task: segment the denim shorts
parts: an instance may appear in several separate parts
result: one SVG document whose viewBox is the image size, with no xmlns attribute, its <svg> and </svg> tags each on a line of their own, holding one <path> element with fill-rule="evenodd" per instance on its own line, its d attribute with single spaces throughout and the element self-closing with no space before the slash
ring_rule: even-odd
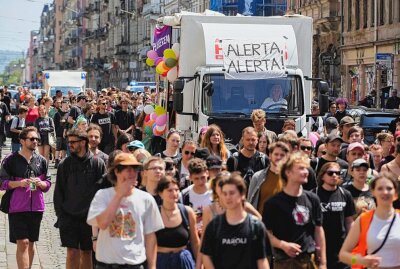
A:
<svg viewBox="0 0 400 269">
<path fill-rule="evenodd" d="M 179 252 L 175 253 L 162 253 L 158 252 L 157 255 L 157 269 L 194 269 L 195 267 L 195 263 L 192 255 L 190 251 L 186 249 L 184 249 Z"/>
</svg>

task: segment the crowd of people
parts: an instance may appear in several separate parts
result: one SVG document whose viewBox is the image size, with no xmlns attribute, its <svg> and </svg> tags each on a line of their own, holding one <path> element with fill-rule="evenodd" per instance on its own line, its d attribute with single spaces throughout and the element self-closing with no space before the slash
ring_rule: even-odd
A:
<svg viewBox="0 0 400 269">
<path fill-rule="evenodd" d="M 299 137 L 295 131 L 295 120 L 285 120 L 280 135 L 268 129 L 269 124 L 264 109 L 255 109 L 251 116 L 252 125 L 242 129 L 239 147 L 231 151 L 226 147 L 222 129 L 214 124 L 201 128 L 197 140 L 183 140 L 179 130 L 170 129 L 161 140 L 155 143 L 143 133 L 144 105 L 158 103 L 160 96 L 148 90 L 139 94 L 108 88 L 97 93 L 91 90 L 75 95 L 70 91 L 66 97 L 59 91 L 53 98 L 44 93 L 39 99 L 29 94 L 29 90 L 19 88 L 17 115 L 12 116 L 4 103 L 0 102 L 2 125 L 8 125 L 12 153 L 4 157 L 0 171 L 1 189 L 6 191 L 2 199 L 0 209 L 9 215 L 10 241 L 17 244 L 16 256 L 18 268 L 26 269 L 32 266 L 35 242 L 39 240 L 40 227 L 45 207 L 44 196 L 54 183 L 54 207 L 62 246 L 67 249 L 66 269 L 85 268 L 186 269 L 217 268 L 262 269 L 313 268 L 344 269 L 356 266 L 367 268 L 400 268 L 400 218 L 398 197 L 400 168 L 400 130 L 383 132 L 377 135 L 375 145 L 364 144 L 364 132 L 346 111 L 347 101 L 341 98 L 332 103 L 328 115 L 320 116 L 317 104 L 313 105 L 313 132 L 307 137 Z M 57 168 L 56 179 L 50 179 L 49 165 Z"/>
</svg>

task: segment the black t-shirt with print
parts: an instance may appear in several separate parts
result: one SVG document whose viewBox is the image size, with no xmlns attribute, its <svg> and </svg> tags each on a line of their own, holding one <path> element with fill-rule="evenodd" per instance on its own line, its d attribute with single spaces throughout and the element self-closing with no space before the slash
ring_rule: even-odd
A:
<svg viewBox="0 0 400 269">
<path fill-rule="evenodd" d="M 109 143 L 113 143 L 113 139 L 114 139 L 112 131 L 112 125 L 115 124 L 115 118 L 114 114 L 110 112 L 103 113 L 105 114 L 97 113 L 93 114 L 92 118 L 91 119 L 91 123 L 94 123 L 100 126 L 102 130 L 103 134 L 103 136 L 101 142 L 99 146 L 100 149 L 103 149 L 104 145 L 106 145 Z"/>
<path fill-rule="evenodd" d="M 326 251 L 328 264 L 338 264 L 338 255 L 341 247 L 347 234 L 345 223 L 345 219 L 354 215 L 355 213 L 355 207 L 352 196 L 349 191 L 341 187 L 339 187 L 333 191 L 326 190 L 322 187 L 317 187 L 313 192 L 317 193 L 320 200 L 321 209 L 323 216 L 323 225 L 326 241 Z"/>
<path fill-rule="evenodd" d="M 202 253 L 211 257 L 215 268 L 222 269 L 229 269 L 233 268 L 238 269 L 250 269 L 257 268 L 257 260 L 265 258 L 265 237 L 266 237 L 264 225 L 259 220 L 255 220 L 253 216 L 248 215 L 242 223 L 235 225 L 230 225 L 226 219 L 226 214 L 222 214 L 217 216 L 208 224 L 204 234 L 201 250 Z"/>
<path fill-rule="evenodd" d="M 302 252 L 307 253 L 311 253 L 315 252 L 315 243 L 314 234 L 316 226 L 322 226 L 322 215 L 319 198 L 315 193 L 303 190 L 303 193 L 298 197 L 290 196 L 283 191 L 270 198 L 265 204 L 263 214 L 263 221 L 268 231 L 270 229 L 276 238 L 287 242 L 296 243 L 301 246 Z M 273 248 L 273 253 L 276 260 L 281 260 L 289 258 L 283 250 L 277 248 Z"/>
<path fill-rule="evenodd" d="M 360 190 L 356 188 L 355 188 L 353 184 L 348 184 L 350 185 L 345 185 L 344 188 L 349 191 L 351 195 L 353 198 L 354 199 L 361 197 L 366 197 L 372 199 L 373 199 L 373 196 L 370 190 L 364 191 Z"/>
</svg>

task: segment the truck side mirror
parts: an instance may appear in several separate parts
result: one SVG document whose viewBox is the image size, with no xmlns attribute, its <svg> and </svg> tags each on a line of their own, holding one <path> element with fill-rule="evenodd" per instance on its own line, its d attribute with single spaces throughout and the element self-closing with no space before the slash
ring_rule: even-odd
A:
<svg viewBox="0 0 400 269">
<path fill-rule="evenodd" d="M 327 82 L 323 81 L 319 81 L 318 84 L 318 99 L 320 111 L 321 114 L 324 114 L 328 112 L 329 110 L 329 97 L 328 92 L 329 94 L 329 86 Z"/>
<path fill-rule="evenodd" d="M 185 83 L 183 79 L 178 79 L 174 82 L 173 87 L 174 91 L 173 92 L 173 108 L 177 113 L 181 113 L 183 110 L 183 95 L 184 83 Z"/>
</svg>

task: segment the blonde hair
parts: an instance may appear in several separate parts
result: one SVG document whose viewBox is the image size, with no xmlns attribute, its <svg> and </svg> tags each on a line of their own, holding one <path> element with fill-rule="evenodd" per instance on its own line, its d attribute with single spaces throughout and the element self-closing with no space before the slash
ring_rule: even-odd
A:
<svg viewBox="0 0 400 269">
<path fill-rule="evenodd" d="M 279 174 L 282 181 L 284 185 L 286 185 L 288 181 L 287 174 L 286 176 L 286 171 L 291 170 L 295 164 L 304 164 L 307 168 L 310 167 L 310 161 L 307 155 L 302 152 L 296 152 L 292 154 L 291 154 L 286 162 L 282 164 L 282 166 L 280 168 L 280 172 Z"/>
<path fill-rule="evenodd" d="M 253 122 L 256 121 L 261 120 L 266 118 L 266 114 L 264 110 L 260 109 L 256 109 L 254 110 L 253 110 L 251 115 L 251 119 Z"/>
</svg>

